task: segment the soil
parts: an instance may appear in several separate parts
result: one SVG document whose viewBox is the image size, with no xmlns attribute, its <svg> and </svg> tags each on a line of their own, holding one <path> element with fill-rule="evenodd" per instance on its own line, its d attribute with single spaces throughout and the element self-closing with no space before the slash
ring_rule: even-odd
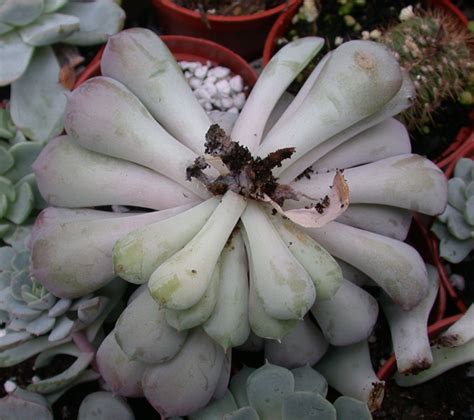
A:
<svg viewBox="0 0 474 420">
<path fill-rule="evenodd" d="M 240 16 L 249 15 L 267 10 L 275 7 L 285 2 L 285 0 L 173 0 L 173 2 L 180 6 L 196 11 L 213 15 L 236 16 Z"/>
</svg>

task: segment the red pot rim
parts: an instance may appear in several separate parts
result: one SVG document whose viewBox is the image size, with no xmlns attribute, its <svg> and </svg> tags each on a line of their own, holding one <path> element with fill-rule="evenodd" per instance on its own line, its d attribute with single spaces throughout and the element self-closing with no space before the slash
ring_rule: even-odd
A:
<svg viewBox="0 0 474 420">
<path fill-rule="evenodd" d="M 262 66 L 265 66 L 270 60 L 274 54 L 277 38 L 283 35 L 287 28 L 286 27 L 289 21 L 294 15 L 302 2 L 302 0 L 300 0 L 288 8 L 285 12 L 281 14 L 275 22 L 270 31 L 265 42 L 262 62 Z M 428 0 L 429 4 L 434 7 L 441 7 L 456 16 L 464 26 L 468 26 L 468 18 L 449 0 Z M 165 2 L 170 0 L 161 0 Z"/>
<path fill-rule="evenodd" d="M 282 4 L 267 10 L 249 15 L 237 16 L 228 16 L 207 14 L 207 18 L 209 22 L 233 23 L 238 22 L 250 22 L 276 15 L 283 12 L 295 2 L 300 0 L 289 0 L 282 3 Z M 161 5 L 173 11 L 187 16 L 192 19 L 201 20 L 201 14 L 192 10 L 176 5 L 172 0 L 153 0 L 154 5 Z"/>
<path fill-rule="evenodd" d="M 184 51 L 180 51 L 175 47 L 174 52 L 172 48 L 170 49 L 177 60 L 184 60 L 205 62 L 210 61 L 214 64 L 218 64 L 226 66 L 231 64 L 219 62 L 205 56 L 205 51 L 217 51 L 228 57 L 230 62 L 242 69 L 238 72 L 231 68 L 234 73 L 242 76 L 246 85 L 252 87 L 255 83 L 257 79 L 257 75 L 255 71 L 246 60 L 231 50 L 221 45 L 209 40 L 194 37 L 177 35 L 162 35 L 160 37 L 167 46 L 178 41 L 181 45 L 179 49 L 184 47 L 185 48 L 194 46 L 197 52 L 195 53 L 188 53 Z M 105 46 L 102 46 L 101 48 L 84 70 L 78 77 L 74 86 L 76 88 L 85 81 L 94 76 L 100 75 L 100 62 Z"/>
</svg>

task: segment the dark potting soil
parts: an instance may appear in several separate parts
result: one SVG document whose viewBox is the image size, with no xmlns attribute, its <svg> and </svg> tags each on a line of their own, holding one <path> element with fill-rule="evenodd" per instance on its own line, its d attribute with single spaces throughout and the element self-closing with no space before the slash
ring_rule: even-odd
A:
<svg viewBox="0 0 474 420">
<path fill-rule="evenodd" d="M 277 6 L 285 2 L 287 0 L 173 0 L 173 2 L 180 6 L 196 11 L 213 15 L 236 16 L 240 16 L 249 15 L 267 10 Z"/>
</svg>

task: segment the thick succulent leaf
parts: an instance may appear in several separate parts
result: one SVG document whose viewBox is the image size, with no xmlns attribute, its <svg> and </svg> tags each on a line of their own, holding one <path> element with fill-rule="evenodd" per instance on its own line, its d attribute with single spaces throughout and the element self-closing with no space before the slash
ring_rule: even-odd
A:
<svg viewBox="0 0 474 420">
<path fill-rule="evenodd" d="M 450 262 L 455 264 L 459 263 L 464 260 L 467 256 L 474 248 L 474 239 L 469 239 L 461 241 L 450 235 L 445 226 L 441 224 L 436 223 L 433 225 L 433 229 L 436 233 L 439 238 L 441 238 L 440 243 L 440 256 L 446 260 Z M 444 234 L 441 232 L 446 232 Z"/>
<path fill-rule="evenodd" d="M 80 22 L 80 30 L 74 33 L 67 38 L 65 42 L 70 44 L 83 46 L 99 44 L 106 42 L 109 36 L 118 32 L 122 29 L 125 18 L 125 13 L 114 0 L 102 0 L 93 2 L 70 2 L 59 12 L 79 18 Z"/>
<path fill-rule="evenodd" d="M 449 204 L 461 212 L 464 208 L 466 198 L 465 193 L 466 185 L 465 181 L 461 178 L 453 178 L 448 181 L 448 200 Z"/>
<path fill-rule="evenodd" d="M 53 317 L 58 317 L 62 315 L 67 312 L 67 311 L 70 307 L 72 302 L 70 299 L 60 299 L 49 309 L 48 314 L 48 316 Z"/>
<path fill-rule="evenodd" d="M 2 176 L 1 178 L 0 176 L 0 194 L 5 196 L 6 198 L 9 202 L 13 202 L 15 200 L 16 196 L 15 190 L 13 185 L 11 181 L 8 179 Z"/>
<path fill-rule="evenodd" d="M 466 202 L 464 210 L 464 217 L 467 222 L 471 225 L 471 229 L 473 229 L 474 231 L 474 182 L 471 182 L 471 184 L 469 184 L 473 186 L 473 191 Z"/>
<path fill-rule="evenodd" d="M 309 392 L 298 391 L 293 393 L 285 398 L 282 405 L 282 420 L 336 420 L 336 411 L 332 404 L 320 395 Z M 276 419 L 280 417 L 273 417 Z"/>
<path fill-rule="evenodd" d="M 29 323 L 27 330 L 30 333 L 37 336 L 45 334 L 50 331 L 53 327 L 57 319 L 49 317 L 46 313 L 40 316 L 40 317 Z"/>
<path fill-rule="evenodd" d="M 114 419 L 127 420 L 134 420 L 135 418 L 133 412 L 125 399 L 108 392 L 100 391 L 87 395 L 79 407 L 78 420 L 110 420 Z"/>
<path fill-rule="evenodd" d="M 465 240 L 473 237 L 474 227 L 468 224 L 464 218 L 464 215 L 457 210 L 453 209 L 451 213 L 448 218 L 447 225 L 448 231 L 457 239 L 461 240 Z"/>
<path fill-rule="evenodd" d="M 104 340 L 100 346 L 96 355 L 96 359 L 100 374 L 114 393 L 118 395 L 133 397 L 143 397 L 143 392 L 141 382 L 143 373 L 147 365 L 138 361 L 131 361 L 116 342 L 113 330 Z"/>
<path fill-rule="evenodd" d="M 74 321 L 73 321 L 65 316 L 62 316 L 57 322 L 48 337 L 48 341 L 55 342 L 62 340 L 68 336 L 71 332 L 74 326 Z"/>
<path fill-rule="evenodd" d="M 294 377 L 290 371 L 281 367 L 267 363 L 262 367 L 252 373 L 247 380 L 247 393 L 250 405 L 255 409 L 262 420 L 273 420 L 282 419 L 282 407 L 284 399 L 294 392 Z"/>
<path fill-rule="evenodd" d="M 306 365 L 306 364 L 313 365 L 319 361 L 323 356 L 328 348 L 329 344 L 324 337 L 316 325 L 307 316 L 303 320 L 299 321 L 291 331 L 280 340 L 265 340 L 265 358 L 271 363 L 288 368 L 293 368 Z"/>
<path fill-rule="evenodd" d="M 44 351 L 39 354 L 35 359 L 34 365 L 34 369 L 38 369 L 46 366 L 51 363 L 55 356 L 60 355 L 68 355 L 73 357 L 78 358 L 81 353 L 81 351 L 73 342 L 69 342 L 52 348 Z"/>
<path fill-rule="evenodd" d="M 21 271 L 30 269 L 29 268 L 30 253 L 27 251 L 23 251 L 25 252 L 17 252 L 14 256 L 11 261 L 11 265 L 13 269 L 18 272 Z M 27 284 L 31 284 L 31 280 L 30 282 L 27 282 Z M 18 291 L 14 290 L 15 294 Z"/>
<path fill-rule="evenodd" d="M 16 126 L 28 137 L 35 140 L 46 140 L 60 133 L 63 128 L 63 115 L 67 100 L 66 95 L 67 89 L 59 82 L 60 65 L 51 47 L 43 47 L 36 49 L 30 64 L 23 76 L 12 84 L 11 97 L 11 115 Z"/>
<path fill-rule="evenodd" d="M 186 332 L 178 332 L 169 326 L 165 318 L 165 309 L 156 303 L 156 302 L 151 296 L 148 290 L 144 290 L 124 311 L 116 324 L 115 335 L 115 339 L 121 348 L 130 360 L 138 360 L 145 363 L 155 364 L 164 362 L 171 359 L 179 352 L 183 345 L 187 336 Z"/>
<path fill-rule="evenodd" d="M 0 197 L 0 218 L 3 218 L 7 212 L 8 210 L 8 203 L 9 205 L 7 198 L 4 194 L 1 194 Z M 8 229 L 5 229 L 5 231 L 8 231 Z"/>
<path fill-rule="evenodd" d="M 12 247 L 8 246 L 4 246 L 0 247 L 0 271 L 12 271 L 13 267 L 12 268 L 11 263 L 13 259 L 16 254 L 14 249 Z"/>
<path fill-rule="evenodd" d="M 30 340 L 11 349 L 0 352 L 0 367 L 8 367 L 13 366 L 39 353 L 57 345 L 65 343 L 68 339 L 57 342 L 52 342 L 48 341 L 47 337 L 43 336 L 32 340 Z"/>
<path fill-rule="evenodd" d="M 18 332 L 7 331 L 5 335 L 0 336 L 0 352 L 9 348 L 16 346 L 29 340 L 33 336 L 26 331 L 22 331 Z"/>
<path fill-rule="evenodd" d="M 244 365 L 240 371 L 233 375 L 229 385 L 229 388 L 233 395 L 236 402 L 239 407 L 247 406 L 249 405 L 249 401 L 247 393 L 247 380 L 250 375 L 257 369 L 249 367 Z"/>
<path fill-rule="evenodd" d="M 474 340 L 470 340 L 465 344 L 455 347 L 445 347 L 433 346 L 431 349 L 433 356 L 433 363 L 431 367 L 415 375 L 405 375 L 397 373 L 395 376 L 396 381 L 399 386 L 406 387 L 421 384 L 432 379 L 457 366 L 474 361 Z"/>
<path fill-rule="evenodd" d="M 224 418 L 225 414 L 229 413 L 238 409 L 238 407 L 230 391 L 227 391 L 225 395 L 221 398 L 216 400 L 211 401 L 211 403 L 204 408 L 186 417 L 190 420 L 203 420 L 220 419 Z"/>
<path fill-rule="evenodd" d="M 190 334 L 183 348 L 172 360 L 165 363 L 151 366 L 147 368 L 143 376 L 142 384 L 145 395 L 150 403 L 162 416 L 185 415 L 203 407 L 208 403 L 215 391 L 220 375 L 224 358 L 224 351 L 200 329 L 195 329 Z"/>
<path fill-rule="evenodd" d="M 232 352 L 229 348 L 225 353 L 224 359 L 220 376 L 215 390 L 212 399 L 220 399 L 224 396 L 227 391 L 230 379 L 231 372 L 232 358 Z"/>
<path fill-rule="evenodd" d="M 46 394 L 59 391 L 58 390 L 72 382 L 79 374 L 83 372 L 94 358 L 94 353 L 81 353 L 80 355 L 72 365 L 60 374 L 50 378 L 39 381 L 28 386 L 28 390 L 42 394 Z"/>
<path fill-rule="evenodd" d="M 333 404 L 336 410 L 338 420 L 371 420 L 372 418 L 371 414 L 368 408 L 366 403 L 347 396 L 341 396 Z"/>
<path fill-rule="evenodd" d="M 88 369 L 79 374 L 75 379 L 66 386 L 60 389 L 59 391 L 46 395 L 46 398 L 50 404 L 54 404 L 57 400 L 69 390 L 77 385 L 87 382 L 97 381 L 100 377 L 100 374 L 95 371 L 91 369 Z"/>
<path fill-rule="evenodd" d="M 0 37 L 0 61 L 2 65 L 0 68 L 0 86 L 5 86 L 20 78 L 25 72 L 32 58 L 34 48 L 24 43 L 19 35 L 15 32 L 11 32 Z"/>
<path fill-rule="evenodd" d="M 8 23 L 14 26 L 23 26 L 33 21 L 40 16 L 43 11 L 44 4 L 44 0 L 5 0 L 0 3 L 0 22 Z"/>
<path fill-rule="evenodd" d="M 50 205 L 62 207 L 88 207 L 106 205 L 130 205 L 155 209 L 165 209 L 197 201 L 197 196 L 167 178 L 141 166 L 132 163 L 98 154 L 79 147 L 65 135 L 49 141 L 33 165 L 33 169 L 42 195 Z"/>
<path fill-rule="evenodd" d="M 260 419 L 256 411 L 253 407 L 243 407 L 239 409 L 229 413 L 223 416 L 222 420 L 260 420 Z"/>
<path fill-rule="evenodd" d="M 294 387 L 295 391 L 302 391 L 321 394 L 321 396 L 326 397 L 328 390 L 328 384 L 325 378 L 319 373 L 314 369 L 312 369 L 309 365 L 305 365 L 305 366 L 293 369 L 291 371 L 294 377 L 295 383 Z"/>
<path fill-rule="evenodd" d="M 353 344 L 359 342 L 368 338 L 372 331 L 377 320 L 379 310 L 377 300 L 363 289 L 348 281 L 344 280 L 340 288 L 332 299 L 318 302 L 314 304 L 311 310 L 317 321 L 325 337 L 332 345 L 339 346 L 343 346 Z M 344 307 L 344 311 L 340 310 Z"/>
<path fill-rule="evenodd" d="M 73 16 L 57 13 L 52 13 L 43 15 L 28 26 L 24 27 L 19 31 L 23 41 L 27 44 L 35 46 L 45 46 L 60 42 L 61 42 L 71 34 L 79 29 L 80 23 L 79 19 Z"/>
<path fill-rule="evenodd" d="M 15 161 L 13 157 L 10 152 L 6 149 L 4 147 L 0 146 L 0 174 L 4 174 L 6 172 L 14 165 Z M 0 131 L 0 138 L 2 134 Z"/>
<path fill-rule="evenodd" d="M 14 28 L 14 26 L 1 22 L 0 23 L 0 35 L 3 35 L 13 30 Z"/>
<path fill-rule="evenodd" d="M 56 11 L 66 4 L 69 0 L 44 0 L 44 4 L 43 11 L 44 14 L 48 13 L 52 13 Z"/>
<path fill-rule="evenodd" d="M 22 420 L 26 419 L 45 420 L 53 420 L 53 416 L 52 411 L 46 399 L 40 395 L 17 388 L 17 389 L 0 400 L 0 412 L 3 418 L 11 420 Z"/>
<path fill-rule="evenodd" d="M 472 160 L 473 159 L 466 158 L 462 158 L 460 159 L 459 159 L 456 165 L 453 176 L 456 178 L 460 178 L 464 179 L 464 181 L 468 182 L 473 179 L 473 174 L 472 172 L 474 168 L 474 164 Z"/>
<path fill-rule="evenodd" d="M 109 302 L 108 298 L 101 296 L 97 296 L 87 301 L 82 303 L 77 310 L 78 318 L 81 322 L 87 325 L 95 321 L 102 312 L 106 306 Z"/>
<path fill-rule="evenodd" d="M 27 220 L 31 213 L 34 208 L 34 195 L 32 190 L 29 184 L 25 182 L 25 183 L 20 184 L 15 187 L 16 193 L 16 198 L 15 202 L 10 205 L 6 214 L 5 217 L 12 222 L 16 224 L 22 224 Z"/>
</svg>

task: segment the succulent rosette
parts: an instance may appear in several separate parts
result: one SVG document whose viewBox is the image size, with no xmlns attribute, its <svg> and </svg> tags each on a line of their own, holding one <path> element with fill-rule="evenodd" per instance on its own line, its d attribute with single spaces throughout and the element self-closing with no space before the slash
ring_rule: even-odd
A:
<svg viewBox="0 0 474 420">
<path fill-rule="evenodd" d="M 119 5 L 120 1 L 104 0 L 2 0 L 0 6 L 0 86 L 11 85 L 11 101 L 12 117 L 15 124 L 27 138 L 43 141 L 62 132 L 63 128 L 62 122 L 66 100 L 65 94 L 68 90 L 66 73 L 82 61 L 74 46 L 88 46 L 104 43 L 108 37 L 122 29 L 126 15 Z"/>
<path fill-rule="evenodd" d="M 317 351 L 305 356 L 312 365 L 322 357 L 329 343 L 345 347 L 366 340 L 377 318 L 378 302 L 350 279 L 367 276 L 399 307 L 410 311 L 429 295 L 430 285 L 426 266 L 415 249 L 404 243 L 413 210 L 434 216 L 446 208 L 446 181 L 442 172 L 426 158 L 412 154 L 406 128 L 391 117 L 410 105 L 413 88 L 386 46 L 366 41 L 347 42 L 324 58 L 298 94 L 289 104 L 283 100 L 286 88 L 323 46 L 322 38 L 304 38 L 283 47 L 262 72 L 237 120 L 219 114 L 213 122 L 195 99 L 171 53 L 152 31 L 132 28 L 110 37 L 101 62 L 102 76 L 88 80 L 69 96 L 65 119 L 66 135 L 51 140 L 33 165 L 39 188 L 50 207 L 43 211 L 36 222 L 32 240 L 32 264 L 34 277 L 57 296 L 72 299 L 102 288 L 117 276 L 139 286 L 112 332 L 101 345 L 97 357 L 101 373 L 114 392 L 126 396 L 145 396 L 162 416 L 187 415 L 225 393 L 230 372 L 230 348 L 244 344 L 250 337 L 285 342 L 285 337 L 304 337 L 306 347 L 318 342 Z M 130 207 L 130 212 L 118 214 L 102 208 L 117 205 Z M 315 314 L 320 329 L 305 316 L 310 310 Z M 350 325 L 334 322 L 342 313 Z"/>
</svg>

